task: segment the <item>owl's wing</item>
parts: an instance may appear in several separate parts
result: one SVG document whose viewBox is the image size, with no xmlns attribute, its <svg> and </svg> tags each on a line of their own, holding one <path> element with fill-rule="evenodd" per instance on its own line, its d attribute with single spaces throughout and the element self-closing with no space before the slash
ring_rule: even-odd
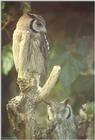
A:
<svg viewBox="0 0 95 140">
<path fill-rule="evenodd" d="M 18 78 L 22 78 L 27 77 L 27 75 L 26 71 L 27 73 L 28 59 L 27 59 L 29 55 L 30 38 L 30 33 L 25 31 L 15 29 L 17 30 L 14 31 L 13 38 L 13 44 L 12 48 L 13 52 L 13 56 L 16 69 L 18 73 Z"/>
<path fill-rule="evenodd" d="M 44 64 L 45 70 L 44 77 L 46 81 L 47 75 L 47 73 L 48 69 L 47 71 L 48 61 L 48 53 L 49 47 L 49 43 L 45 34 L 41 34 L 41 44 L 40 49 L 44 59 Z"/>
<path fill-rule="evenodd" d="M 19 45 L 21 41 L 21 36 L 22 36 L 21 32 L 16 29 L 13 34 L 13 42 L 12 47 L 13 55 L 14 63 L 17 71 L 18 73 L 19 65 L 19 56 L 20 46 Z"/>
<path fill-rule="evenodd" d="M 28 79 L 29 77 L 28 70 L 27 72 L 28 66 L 30 64 L 28 58 L 29 57 L 31 57 L 28 55 L 31 55 L 31 50 L 29 50 L 30 46 L 30 36 L 31 38 L 30 32 L 23 31 L 22 34 L 22 39 L 19 45 L 20 45 L 19 56 L 19 67 L 18 78 L 24 78 Z"/>
</svg>

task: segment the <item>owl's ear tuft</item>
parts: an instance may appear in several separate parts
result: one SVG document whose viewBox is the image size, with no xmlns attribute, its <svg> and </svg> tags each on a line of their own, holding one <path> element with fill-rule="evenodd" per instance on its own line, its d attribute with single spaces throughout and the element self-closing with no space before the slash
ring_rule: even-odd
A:
<svg viewBox="0 0 95 140">
<path fill-rule="evenodd" d="M 47 105 L 51 106 L 52 102 L 51 101 L 47 101 L 43 100 L 43 102 Z"/>
<path fill-rule="evenodd" d="M 65 106 L 67 106 L 67 105 L 70 101 L 70 98 L 68 98 L 63 101 L 59 103 L 66 105 Z"/>
</svg>

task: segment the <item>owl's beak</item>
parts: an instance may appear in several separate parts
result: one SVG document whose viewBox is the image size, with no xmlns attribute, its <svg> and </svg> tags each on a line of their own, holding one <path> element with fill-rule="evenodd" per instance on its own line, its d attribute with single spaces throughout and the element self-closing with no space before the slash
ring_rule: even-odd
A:
<svg viewBox="0 0 95 140">
<path fill-rule="evenodd" d="M 45 27 L 43 27 L 42 32 L 47 33 L 47 31 Z"/>
</svg>

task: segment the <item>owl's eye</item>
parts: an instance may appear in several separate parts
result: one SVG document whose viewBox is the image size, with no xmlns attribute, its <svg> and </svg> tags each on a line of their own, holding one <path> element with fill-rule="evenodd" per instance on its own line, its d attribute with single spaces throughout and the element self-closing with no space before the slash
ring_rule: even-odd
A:
<svg viewBox="0 0 95 140">
<path fill-rule="evenodd" d="M 37 26 L 41 27 L 43 25 L 39 22 L 35 23 L 37 24 Z"/>
</svg>

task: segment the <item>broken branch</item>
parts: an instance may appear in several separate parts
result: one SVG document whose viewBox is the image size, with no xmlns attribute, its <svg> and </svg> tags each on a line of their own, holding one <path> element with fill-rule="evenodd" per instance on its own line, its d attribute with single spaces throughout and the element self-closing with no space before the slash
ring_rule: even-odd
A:
<svg viewBox="0 0 95 140">
<path fill-rule="evenodd" d="M 39 102 L 49 96 L 49 95 L 57 80 L 59 76 L 61 68 L 58 64 L 57 66 L 54 66 L 51 73 L 50 74 L 49 78 L 48 79 L 39 93 L 35 98 L 35 101 L 38 102 Z"/>
</svg>

